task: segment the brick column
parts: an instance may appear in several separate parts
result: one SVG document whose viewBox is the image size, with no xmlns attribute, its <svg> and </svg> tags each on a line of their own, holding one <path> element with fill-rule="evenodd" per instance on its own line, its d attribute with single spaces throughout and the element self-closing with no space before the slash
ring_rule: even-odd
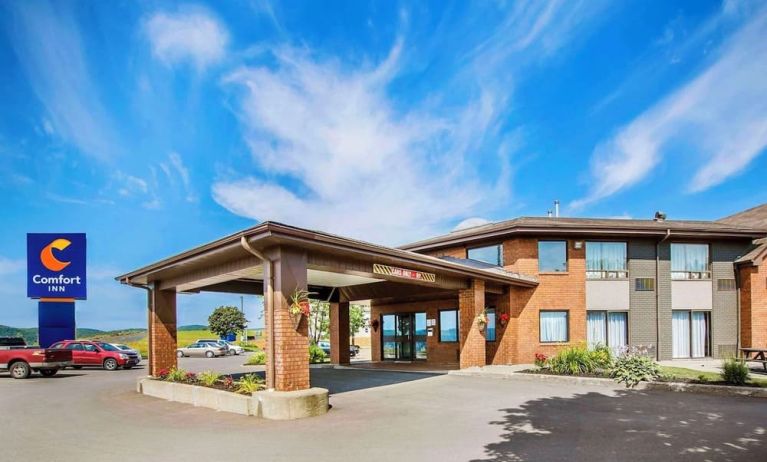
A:
<svg viewBox="0 0 767 462">
<path fill-rule="evenodd" d="M 349 301 L 344 302 L 330 302 L 330 323 L 329 327 L 330 339 L 330 359 L 332 364 L 350 364 L 350 324 Z"/>
<path fill-rule="evenodd" d="M 175 290 L 165 290 L 151 289 L 150 294 L 148 335 L 149 357 L 149 375 L 156 376 L 161 369 L 169 369 L 177 366 L 177 359 L 176 355 L 177 341 L 176 296 Z"/>
<path fill-rule="evenodd" d="M 296 330 L 289 312 L 290 299 L 296 288 L 307 289 L 307 253 L 287 248 L 275 248 L 268 251 L 268 256 L 272 261 L 273 269 L 272 282 L 274 305 L 274 388 L 278 391 L 290 391 L 306 389 L 310 387 L 308 342 L 308 320 L 304 317 Z M 267 374 L 271 374 L 271 356 L 267 350 Z M 270 320 L 267 315 L 266 324 L 267 332 L 270 332 Z M 267 337 L 267 348 L 271 340 Z M 266 383 L 270 383 L 269 377 Z"/>
<path fill-rule="evenodd" d="M 470 288 L 459 290 L 460 346 L 460 369 L 476 366 L 484 366 L 486 363 L 486 340 L 483 332 L 478 329 L 476 317 L 484 310 L 485 306 L 484 281 L 477 280 L 473 280 Z"/>
</svg>

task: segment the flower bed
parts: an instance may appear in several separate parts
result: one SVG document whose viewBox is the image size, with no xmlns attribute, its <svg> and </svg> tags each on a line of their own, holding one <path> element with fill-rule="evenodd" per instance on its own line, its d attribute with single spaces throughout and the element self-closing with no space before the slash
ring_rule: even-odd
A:
<svg viewBox="0 0 767 462">
<path fill-rule="evenodd" d="M 250 395 L 265 388 L 263 379 L 254 374 L 247 374 L 236 380 L 231 376 L 226 376 L 210 371 L 206 371 L 198 374 L 180 369 L 176 368 L 160 370 L 155 380 L 199 386 L 235 393 Z"/>
</svg>

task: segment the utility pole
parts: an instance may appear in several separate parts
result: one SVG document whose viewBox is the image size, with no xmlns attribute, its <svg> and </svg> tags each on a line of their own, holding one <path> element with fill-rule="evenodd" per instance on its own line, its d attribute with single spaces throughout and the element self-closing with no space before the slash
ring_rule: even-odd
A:
<svg viewBox="0 0 767 462">
<path fill-rule="evenodd" d="M 245 328 L 241 335 L 241 342 L 247 342 L 247 323 L 245 327 Z M 241 312 L 244 317 L 244 296 L 240 295 L 241 303 Z"/>
</svg>

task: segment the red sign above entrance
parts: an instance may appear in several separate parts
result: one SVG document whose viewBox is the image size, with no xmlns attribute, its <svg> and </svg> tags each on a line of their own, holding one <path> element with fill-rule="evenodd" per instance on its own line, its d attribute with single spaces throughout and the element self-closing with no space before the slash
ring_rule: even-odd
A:
<svg viewBox="0 0 767 462">
<path fill-rule="evenodd" d="M 373 273 L 415 280 L 420 280 L 428 282 L 435 282 L 436 278 L 435 274 L 395 267 L 379 264 L 373 264 Z"/>
</svg>

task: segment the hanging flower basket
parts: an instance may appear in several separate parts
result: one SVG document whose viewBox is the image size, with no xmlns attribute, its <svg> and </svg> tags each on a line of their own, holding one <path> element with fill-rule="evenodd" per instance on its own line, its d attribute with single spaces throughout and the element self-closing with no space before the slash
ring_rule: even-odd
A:
<svg viewBox="0 0 767 462">
<path fill-rule="evenodd" d="M 483 310 L 476 318 L 477 322 L 477 326 L 480 332 L 484 332 L 486 328 L 488 321 L 488 319 L 486 310 Z"/>
<path fill-rule="evenodd" d="M 302 319 L 306 316 L 308 317 L 311 312 L 311 305 L 308 297 L 310 293 L 306 290 L 302 289 L 296 289 L 291 297 L 291 304 L 289 307 L 289 313 L 295 330 L 298 330 Z"/>
<path fill-rule="evenodd" d="M 502 313 L 498 318 L 498 322 L 501 327 L 505 328 L 509 321 L 510 317 L 508 313 Z"/>
</svg>

